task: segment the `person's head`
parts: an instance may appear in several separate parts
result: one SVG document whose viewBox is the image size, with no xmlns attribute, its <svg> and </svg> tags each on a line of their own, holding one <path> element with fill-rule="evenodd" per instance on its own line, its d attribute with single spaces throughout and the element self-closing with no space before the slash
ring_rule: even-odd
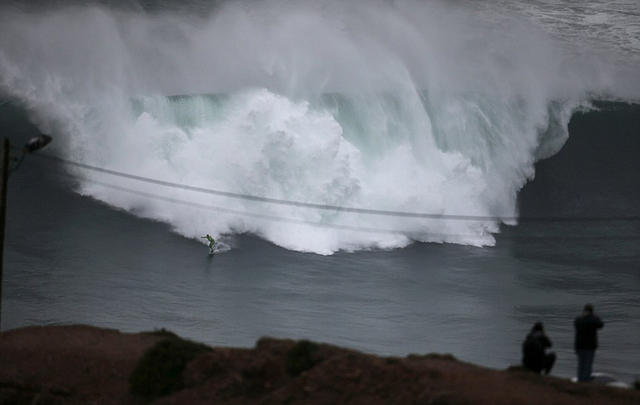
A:
<svg viewBox="0 0 640 405">
<path fill-rule="evenodd" d="M 531 330 L 531 332 L 542 331 L 544 330 L 544 327 L 542 322 L 538 321 L 533 326 Z"/>
<path fill-rule="evenodd" d="M 594 310 L 593 305 L 589 303 L 587 303 L 584 307 L 584 312 L 586 312 L 590 314 L 593 314 Z"/>
</svg>

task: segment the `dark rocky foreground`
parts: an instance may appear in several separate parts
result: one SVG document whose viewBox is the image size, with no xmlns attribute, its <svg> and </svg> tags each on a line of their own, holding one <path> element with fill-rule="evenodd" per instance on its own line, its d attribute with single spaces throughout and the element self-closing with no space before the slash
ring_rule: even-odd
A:
<svg viewBox="0 0 640 405">
<path fill-rule="evenodd" d="M 495 370 L 461 362 L 449 355 L 413 355 L 403 358 L 380 357 L 315 342 L 262 338 L 253 349 L 213 348 L 184 340 L 166 331 L 132 334 L 86 326 L 31 327 L 0 333 L 0 404 L 248 404 L 358 404 L 369 405 L 386 404 L 447 405 L 480 404 L 492 405 L 591 404 L 640 404 L 640 391 L 619 389 L 595 384 L 576 384 L 563 379 L 539 376 L 519 369 Z"/>
</svg>

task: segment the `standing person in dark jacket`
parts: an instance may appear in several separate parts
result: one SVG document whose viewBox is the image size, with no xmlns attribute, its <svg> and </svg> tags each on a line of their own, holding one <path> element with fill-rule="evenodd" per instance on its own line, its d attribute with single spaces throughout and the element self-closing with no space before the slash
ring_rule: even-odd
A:
<svg viewBox="0 0 640 405">
<path fill-rule="evenodd" d="M 545 353 L 545 349 L 552 346 L 551 342 L 544 330 L 543 322 L 536 322 L 529 333 L 526 337 L 522 347 L 523 355 L 522 362 L 523 366 L 537 373 L 544 371 L 545 374 L 549 374 L 551 369 L 553 366 L 557 356 L 553 352 Z"/>
<path fill-rule="evenodd" d="M 574 345 L 578 360 L 578 366 L 577 375 L 578 381 L 591 381 L 592 366 L 596 350 L 598 346 L 597 337 L 597 330 L 603 327 L 604 325 L 600 318 L 594 314 L 594 310 L 592 304 L 586 304 L 583 313 L 574 321 L 575 335 L 575 345 Z"/>
</svg>

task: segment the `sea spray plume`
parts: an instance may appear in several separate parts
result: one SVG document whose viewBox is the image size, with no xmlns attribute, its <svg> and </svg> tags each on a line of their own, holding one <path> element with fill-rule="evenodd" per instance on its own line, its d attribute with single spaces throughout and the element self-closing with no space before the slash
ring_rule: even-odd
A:
<svg viewBox="0 0 640 405">
<path fill-rule="evenodd" d="M 13 48 L 24 58 L 32 52 L 20 52 L 41 44 L 49 63 L 62 63 L 75 74 L 74 67 L 100 69 L 131 74 L 129 85 L 132 92 L 160 91 L 164 94 L 181 94 L 229 92 L 248 87 L 264 87 L 284 95 L 291 88 L 305 96 L 304 90 L 321 92 L 352 91 L 361 92 L 369 87 L 386 90 L 397 89 L 397 83 L 389 83 L 393 78 L 406 82 L 405 70 L 417 88 L 463 92 L 479 91 L 542 95 L 546 98 L 568 98 L 585 91 L 596 92 L 607 90 L 615 77 L 607 77 L 607 66 L 596 60 L 578 64 L 558 53 L 564 50 L 548 40 L 540 30 L 513 16 L 500 21 L 500 28 L 479 18 L 468 9 L 434 1 L 352 1 L 343 3 L 335 1 L 304 2 L 267 0 L 225 2 L 205 18 L 164 13 L 147 14 L 94 7 L 76 7 L 48 10 L 40 14 L 18 14 L 10 8 L 3 7 L 4 51 Z"/>
<path fill-rule="evenodd" d="M 161 12 L 150 14 L 91 6 L 54 9 L 28 14 L 4 8 L 0 18 L 0 94 L 26 106 L 43 131 L 56 133 L 58 152 L 67 157 L 143 176 L 226 191 L 325 204 L 418 212 L 512 217 L 517 214 L 516 193 L 534 174 L 534 159 L 554 154 L 566 139 L 566 125 L 572 111 L 588 93 L 612 91 L 612 80 L 598 63 L 579 67 L 540 30 L 521 21 L 509 20 L 499 28 L 476 18 L 470 9 L 441 2 L 396 1 L 240 2 L 225 2 L 205 17 Z M 224 199 L 78 172 L 81 192 L 139 215 L 167 222 L 178 232 L 193 239 L 204 233 L 252 232 L 289 249 L 327 254 L 340 250 L 404 247 L 413 240 L 491 245 L 499 224 L 489 221 L 411 220 L 337 213 Z M 168 197 L 312 222 L 399 230 L 397 235 L 356 232 L 267 221 L 226 214 L 216 215 L 106 188 L 81 180 L 85 176 Z"/>
</svg>

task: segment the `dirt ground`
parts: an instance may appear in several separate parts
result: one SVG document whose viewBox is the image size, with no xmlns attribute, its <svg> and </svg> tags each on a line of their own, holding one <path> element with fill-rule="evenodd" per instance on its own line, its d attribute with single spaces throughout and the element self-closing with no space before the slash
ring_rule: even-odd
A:
<svg viewBox="0 0 640 405">
<path fill-rule="evenodd" d="M 541 405 L 545 404 L 564 405 L 606 405 L 640 404 L 640 391 L 607 387 L 591 383 L 579 384 L 550 376 L 539 376 L 521 369 L 495 370 L 461 362 L 449 355 L 430 354 L 422 356 L 412 355 L 403 358 L 374 356 L 329 345 L 264 338 L 260 339 L 252 349 L 212 348 L 197 355 L 180 371 L 183 384 L 174 392 L 154 398 L 145 398 L 131 393 L 130 376 L 145 352 L 171 335 L 167 333 L 147 333 L 127 334 L 116 331 L 80 325 L 64 326 L 30 327 L 0 333 L 0 404 L 191 404 L 226 404 L 249 405 L 287 404 L 292 405 L 348 404 L 377 405 L 387 404 L 446 405 Z"/>
</svg>

